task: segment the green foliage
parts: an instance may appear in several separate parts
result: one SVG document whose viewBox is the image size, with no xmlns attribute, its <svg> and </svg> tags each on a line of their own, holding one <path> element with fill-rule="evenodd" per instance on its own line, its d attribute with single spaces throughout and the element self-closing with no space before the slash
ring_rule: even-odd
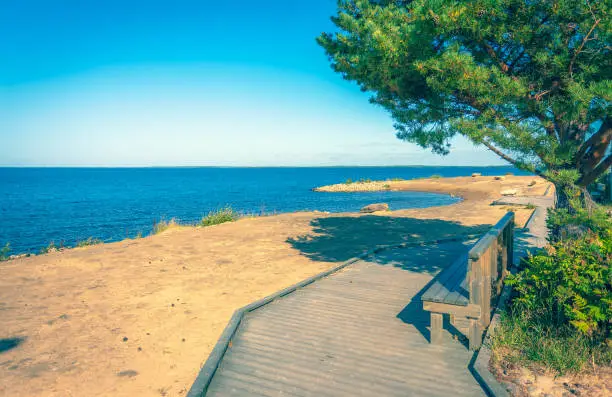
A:
<svg viewBox="0 0 612 397">
<path fill-rule="evenodd" d="M 404 181 L 404 180 L 403 178 L 395 177 L 396 178 L 392 178 L 389 180 L 394 181 Z"/>
<path fill-rule="evenodd" d="M 85 240 L 84 240 L 77 242 L 76 247 L 83 247 L 101 244 L 104 242 L 102 240 L 97 238 L 90 237 Z"/>
<path fill-rule="evenodd" d="M 52 241 L 51 241 L 48 246 L 44 247 L 40 250 L 40 254 L 45 254 L 59 250 L 61 247 L 62 246 L 58 246 Z"/>
<path fill-rule="evenodd" d="M 155 223 L 153 227 L 153 234 L 158 234 L 163 232 L 171 228 L 178 227 L 179 225 L 177 221 L 173 218 L 168 221 L 162 219 L 158 222 Z"/>
<path fill-rule="evenodd" d="M 494 360 L 510 364 L 528 366 L 540 366 L 559 375 L 567 373 L 576 373 L 594 364 L 599 365 L 609 365 L 612 359 L 612 351 L 605 342 L 576 332 L 574 328 L 568 325 L 554 326 L 546 319 L 541 319 L 529 312 L 515 309 L 502 315 L 501 320 L 491 340 L 491 348 Z"/>
<path fill-rule="evenodd" d="M 372 94 L 371 101 L 388 110 L 393 118 L 398 137 L 441 154 L 449 153 L 450 139 L 458 134 L 488 148 L 506 160 L 523 169 L 540 173 L 575 170 L 578 184 L 585 187 L 612 165 L 612 155 L 606 155 L 612 133 L 611 105 L 612 95 L 612 69 L 609 62 L 612 33 L 611 2 L 589 0 L 573 1 L 470 0 L 466 1 L 434 0 L 393 1 L 389 0 L 338 0 L 338 14 L 332 19 L 337 28 L 335 33 L 323 33 L 317 40 L 326 51 L 334 69 L 346 79 L 357 82 L 362 90 Z"/>
<path fill-rule="evenodd" d="M 9 243 L 5 243 L 7 244 L 1 249 L 0 250 L 0 261 L 5 261 L 9 259 L 10 245 Z"/>
<path fill-rule="evenodd" d="M 442 176 L 438 174 L 433 174 L 435 175 L 431 175 L 430 178 L 433 179 L 441 179 L 442 177 Z"/>
<path fill-rule="evenodd" d="M 349 178 L 345 181 L 345 185 L 346 184 L 348 185 L 353 183 L 352 179 L 350 178 Z"/>
<path fill-rule="evenodd" d="M 524 270 L 515 275 L 508 277 L 507 283 L 513 286 L 518 295 L 512 303 L 516 308 L 532 315 L 556 327 L 562 327 L 569 324 L 582 334 L 590 336 L 609 334 L 612 317 L 612 274 L 610 268 L 612 260 L 612 226 L 600 234 L 590 232 L 579 238 L 555 242 L 544 252 L 531 256 L 526 260 Z"/>
<path fill-rule="evenodd" d="M 572 227 L 584 230 L 589 230 L 605 238 L 610 229 L 612 224 L 612 220 L 605 207 L 600 206 L 589 210 L 581 207 L 568 209 L 566 208 L 554 209 L 556 210 L 549 209 L 547 219 L 547 227 L 551 230 Z M 562 239 L 567 236 L 557 236 Z"/>
<path fill-rule="evenodd" d="M 215 225 L 228 222 L 233 222 L 239 218 L 239 214 L 230 207 L 223 208 L 215 211 L 210 212 L 204 217 L 203 217 L 199 225 L 202 226 L 208 226 Z"/>
</svg>

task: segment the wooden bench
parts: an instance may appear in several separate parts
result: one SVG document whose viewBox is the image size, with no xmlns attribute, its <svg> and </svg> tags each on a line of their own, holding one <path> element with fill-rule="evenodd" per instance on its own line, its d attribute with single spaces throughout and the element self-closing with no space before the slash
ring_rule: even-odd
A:
<svg viewBox="0 0 612 397">
<path fill-rule="evenodd" d="M 469 338 L 469 349 L 474 350 L 481 345 L 483 332 L 491 321 L 492 312 L 503 285 L 503 281 L 513 260 L 514 212 L 508 212 L 498 223 L 479 239 L 466 255 L 459 257 L 455 262 L 438 274 L 432 285 L 425 292 L 422 296 L 424 310 L 431 312 L 431 343 L 437 343 L 441 339 L 443 324 L 443 314 L 449 314 L 451 324 Z"/>
</svg>

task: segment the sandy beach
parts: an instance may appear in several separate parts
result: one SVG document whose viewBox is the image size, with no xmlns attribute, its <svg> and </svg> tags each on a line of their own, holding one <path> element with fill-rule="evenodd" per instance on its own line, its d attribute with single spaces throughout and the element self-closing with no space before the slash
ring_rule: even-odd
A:
<svg viewBox="0 0 612 397">
<path fill-rule="evenodd" d="M 0 332 L 0 396 L 181 396 L 185 394 L 235 309 L 329 268 L 376 246 L 478 233 L 504 215 L 509 207 L 490 205 L 505 190 L 517 190 L 518 195 L 543 195 L 549 184 L 540 178 L 507 176 L 502 180 L 487 177 L 391 181 L 369 184 L 336 185 L 322 188 L 322 195 L 335 191 L 384 189 L 435 192 L 462 196 L 462 202 L 448 206 L 385 212 L 368 215 L 351 213 L 333 214 L 306 212 L 242 219 L 236 222 L 203 228 L 182 227 L 144 238 L 69 250 L 0 263 L 0 310 L 2 317 Z M 514 207 L 519 227 L 527 220 L 532 210 Z"/>
</svg>

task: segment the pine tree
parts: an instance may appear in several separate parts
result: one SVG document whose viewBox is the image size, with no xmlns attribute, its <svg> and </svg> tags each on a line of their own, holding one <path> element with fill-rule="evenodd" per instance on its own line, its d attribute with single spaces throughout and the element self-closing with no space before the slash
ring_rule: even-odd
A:
<svg viewBox="0 0 612 397">
<path fill-rule="evenodd" d="M 610 114 L 612 91 L 612 74 L 610 0 L 482 0 L 462 1 L 440 0 L 339 0 L 337 16 L 331 18 L 339 30 L 333 33 L 323 33 L 317 40 L 329 56 L 334 70 L 372 94 L 371 101 L 387 109 L 393 117 L 398 137 L 440 154 L 449 153 L 449 139 L 458 134 L 486 147 L 513 165 L 539 174 L 556 184 L 561 206 L 567 205 L 566 188 L 578 186 L 582 191 L 611 166 L 612 120 Z"/>
</svg>

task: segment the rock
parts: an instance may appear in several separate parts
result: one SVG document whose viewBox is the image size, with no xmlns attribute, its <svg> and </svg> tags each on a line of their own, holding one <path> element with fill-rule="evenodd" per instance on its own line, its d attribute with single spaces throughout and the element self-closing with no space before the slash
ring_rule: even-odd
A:
<svg viewBox="0 0 612 397">
<path fill-rule="evenodd" d="M 363 213 L 372 213 L 378 211 L 389 211 L 389 205 L 385 203 L 374 203 L 376 204 L 371 204 L 361 208 L 360 212 Z"/>
<path fill-rule="evenodd" d="M 470 176 L 474 177 L 478 177 L 482 175 L 481 173 L 474 173 Z"/>
<path fill-rule="evenodd" d="M 505 177 L 503 176 L 496 176 L 495 175 L 494 180 L 500 180 L 500 181 L 505 179 Z"/>
<path fill-rule="evenodd" d="M 516 189 L 508 189 L 500 192 L 502 196 L 514 196 L 518 194 L 518 190 Z"/>
<path fill-rule="evenodd" d="M 559 230 L 560 235 L 564 238 L 571 239 L 577 239 L 587 234 L 589 230 L 587 226 L 572 224 L 566 224 L 568 225 L 561 226 Z"/>
<path fill-rule="evenodd" d="M 528 185 L 529 187 L 533 186 L 537 184 L 537 181 L 536 180 L 532 180 Z"/>
</svg>

